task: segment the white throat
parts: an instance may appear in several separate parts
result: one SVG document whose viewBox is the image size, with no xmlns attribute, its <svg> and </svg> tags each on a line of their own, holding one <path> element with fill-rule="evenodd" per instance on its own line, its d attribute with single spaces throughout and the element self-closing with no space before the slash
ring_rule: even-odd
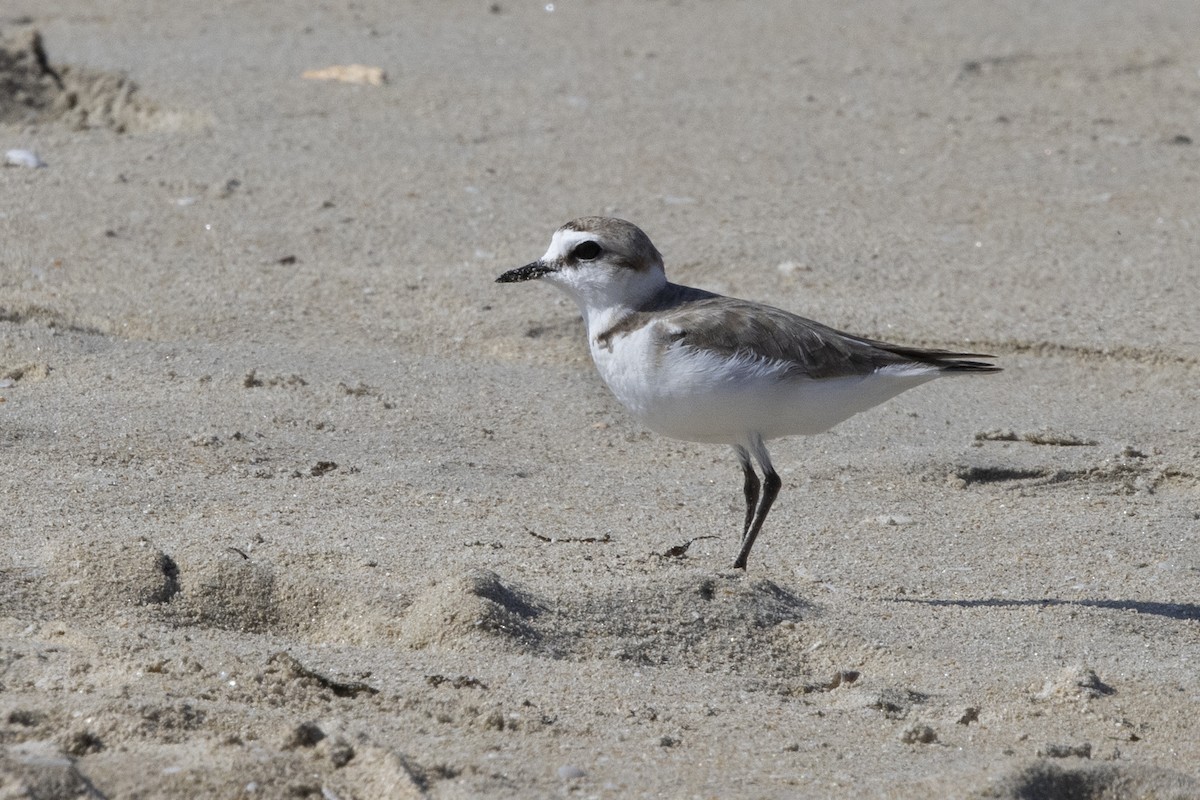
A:
<svg viewBox="0 0 1200 800">
<path fill-rule="evenodd" d="M 644 264 L 635 269 L 602 257 L 593 262 L 565 263 L 566 256 L 580 243 L 596 237 L 592 233 L 569 230 L 556 231 L 542 262 L 562 264 L 558 271 L 546 275 L 545 279 L 561 288 L 575 300 L 580 309 L 589 333 L 606 330 L 617 320 L 632 312 L 647 306 L 668 284 L 661 264 Z"/>
</svg>

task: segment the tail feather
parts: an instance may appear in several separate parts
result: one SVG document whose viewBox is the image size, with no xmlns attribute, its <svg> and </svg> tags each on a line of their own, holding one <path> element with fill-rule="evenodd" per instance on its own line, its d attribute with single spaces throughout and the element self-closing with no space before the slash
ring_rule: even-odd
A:
<svg viewBox="0 0 1200 800">
<path fill-rule="evenodd" d="M 989 373 L 1002 371 L 1003 368 L 989 363 L 977 361 L 961 361 L 952 360 L 944 362 L 939 362 L 944 372 L 976 372 Z M 984 356 L 980 353 L 980 357 L 992 357 L 990 356 Z"/>
<path fill-rule="evenodd" d="M 983 361 L 964 359 L 995 359 L 995 356 L 988 354 L 947 351 L 938 349 L 928 349 L 889 345 L 885 349 L 897 355 L 919 362 L 939 367 L 943 372 L 974 372 L 985 373 L 1002 371 L 1002 367 Z"/>
</svg>

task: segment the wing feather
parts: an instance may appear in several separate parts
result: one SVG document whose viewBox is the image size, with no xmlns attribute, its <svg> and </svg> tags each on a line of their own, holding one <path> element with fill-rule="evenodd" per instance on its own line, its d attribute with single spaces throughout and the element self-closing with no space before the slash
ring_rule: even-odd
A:
<svg viewBox="0 0 1200 800">
<path fill-rule="evenodd" d="M 990 355 L 901 346 L 848 334 L 780 309 L 752 302 L 715 296 L 682 299 L 672 307 L 657 309 L 661 334 L 669 340 L 731 356 L 737 353 L 793 365 L 791 372 L 817 379 L 869 374 L 884 367 L 927 365 L 946 371 L 998 371 L 999 367 L 975 359 L 994 358 Z"/>
</svg>

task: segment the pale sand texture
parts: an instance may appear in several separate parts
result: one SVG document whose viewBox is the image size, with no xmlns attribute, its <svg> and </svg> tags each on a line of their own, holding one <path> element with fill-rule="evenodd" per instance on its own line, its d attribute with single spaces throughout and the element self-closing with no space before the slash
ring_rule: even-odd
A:
<svg viewBox="0 0 1200 800">
<path fill-rule="evenodd" d="M 1200 795 L 1200 3 L 1180 2 L 945 3 L 641 2 L 479 2 L 179 3 L 6 0 L 0 33 L 41 30 L 50 62 L 99 92 L 95 114 L 0 125 L 0 149 L 33 148 L 49 167 L 0 171 L 0 797 L 823 797 L 1180 798 Z M 905 343 L 996 352 L 1004 374 L 926 385 L 819 437 L 776 443 L 771 450 L 786 484 L 745 575 L 729 571 L 743 499 L 731 451 L 651 437 L 630 422 L 593 373 L 574 306 L 545 285 L 496 286 L 495 275 L 539 256 L 560 222 L 594 213 L 624 216 L 648 230 L 677 281 L 772 303 L 857 333 Z M 356 63 L 384 70 L 384 86 L 302 80 L 303 71 Z M 656 555 L 700 536 L 681 559 Z"/>
</svg>

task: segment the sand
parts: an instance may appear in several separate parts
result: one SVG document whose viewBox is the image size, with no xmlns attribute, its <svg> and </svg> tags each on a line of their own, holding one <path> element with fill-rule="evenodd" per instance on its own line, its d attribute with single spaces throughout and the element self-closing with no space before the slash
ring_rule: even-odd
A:
<svg viewBox="0 0 1200 800">
<path fill-rule="evenodd" d="M 0 149 L 32 149 L 48 166 L 0 168 L 0 797 L 1182 798 L 1200 796 L 1200 107 L 1200 4 L 1181 2 L 1051 4 L 764 2 L 178 3 L 9 0 L 2 12 Z M 555 226 L 582 214 L 617 214 L 646 228 L 678 281 L 778 305 L 847 330 L 897 342 L 995 352 L 1003 374 L 928 384 L 819 436 L 772 446 L 785 486 L 745 574 L 731 570 L 742 503 L 738 465 L 728 448 L 669 441 L 639 429 L 608 394 L 591 367 L 576 307 L 545 285 L 496 286 L 494 276 L 541 255 Z M 305 80 L 306 70 L 379 81 Z"/>
</svg>

